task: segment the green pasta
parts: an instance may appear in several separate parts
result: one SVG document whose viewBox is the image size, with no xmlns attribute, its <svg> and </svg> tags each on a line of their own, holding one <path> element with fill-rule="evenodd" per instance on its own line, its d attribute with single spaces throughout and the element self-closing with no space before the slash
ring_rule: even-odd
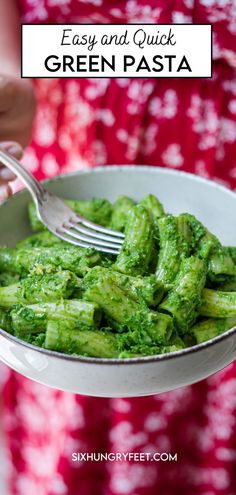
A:
<svg viewBox="0 0 236 495">
<path fill-rule="evenodd" d="M 22 276 L 25 276 L 33 270 L 36 274 L 41 274 L 45 272 L 51 272 L 59 270 L 57 269 L 69 270 L 80 276 L 84 275 L 90 267 L 97 265 L 101 262 L 101 255 L 96 251 L 72 246 L 68 244 L 68 245 L 64 247 L 32 248 L 18 249 L 4 248 L 0 248 L 0 270 L 16 273 Z"/>
<path fill-rule="evenodd" d="M 95 280 L 99 284 L 100 280 L 107 277 L 112 278 L 112 282 L 128 295 L 127 296 L 134 300 L 139 302 L 143 302 L 149 307 L 156 306 L 160 302 L 163 297 L 164 293 L 164 288 L 162 284 L 157 280 L 154 274 L 144 277 L 139 276 L 135 277 L 132 277 L 116 271 L 114 270 L 111 271 L 105 268 L 101 267 L 94 267 L 93 269 L 85 279 L 85 285 L 88 284 L 90 279 L 94 285 Z"/>
<path fill-rule="evenodd" d="M 173 288 L 159 306 L 160 309 L 172 315 L 177 328 L 180 334 L 184 334 L 189 331 L 189 330 L 194 323 L 197 317 L 200 304 L 201 304 L 201 298 L 206 279 L 206 266 L 204 261 L 199 258 L 193 256 L 183 260 L 181 264 L 179 273 L 175 281 Z"/>
<path fill-rule="evenodd" d="M 207 316 L 215 318 L 223 318 L 232 317 L 236 315 L 236 292 L 227 292 L 219 291 L 208 289 L 203 289 L 202 294 L 202 301 L 200 309 L 200 314 L 203 316 Z"/>
<path fill-rule="evenodd" d="M 9 333 L 13 333 L 12 325 L 12 321 L 10 316 L 9 313 L 10 312 L 4 311 L 4 310 L 0 308 L 0 328 L 1 328 Z"/>
<path fill-rule="evenodd" d="M 51 247 L 56 245 L 65 246 L 69 245 L 65 242 L 61 240 L 50 232 L 46 230 L 41 232 L 40 232 L 26 238 L 18 242 L 16 247 L 19 249 L 29 248 L 46 247 Z"/>
<path fill-rule="evenodd" d="M 226 280 L 220 284 L 221 285 L 216 286 L 216 289 L 221 291 L 230 292 L 236 291 L 236 276 L 230 276 L 224 279 Z"/>
<path fill-rule="evenodd" d="M 14 274 L 7 272 L 2 272 L 0 275 L 0 287 L 6 287 L 13 284 L 17 283 L 19 279 L 19 275 L 18 274 Z"/>
<path fill-rule="evenodd" d="M 18 305 L 10 313 L 14 330 L 18 335 L 23 335 L 26 333 L 39 333 L 46 330 L 47 320 L 64 321 L 71 326 L 81 328 L 87 327 L 94 328 L 99 326 L 101 319 L 101 310 L 97 304 L 82 300 L 77 300 L 64 300 L 56 302 L 35 304 L 31 305 Z"/>
<path fill-rule="evenodd" d="M 211 252 L 214 247 L 218 247 L 220 244 L 218 239 L 206 229 L 206 227 L 193 215 L 186 213 L 182 215 L 186 220 L 191 230 L 192 236 L 192 250 L 193 248 L 192 254 L 196 255 L 203 259 L 208 259 Z"/>
<path fill-rule="evenodd" d="M 229 252 L 220 245 L 213 247 L 212 252 L 209 257 L 208 270 L 208 275 L 211 281 L 216 281 L 225 280 L 226 276 L 236 276 L 236 266 L 233 261 L 232 257 L 231 257 Z"/>
<path fill-rule="evenodd" d="M 167 291 L 172 285 L 179 270 L 181 255 L 180 245 L 179 240 L 179 236 L 177 224 L 177 219 L 171 215 L 167 215 L 159 219 L 158 223 L 160 243 L 160 250 L 158 258 L 158 262 L 156 272 L 156 276 L 159 281 L 162 282 Z"/>
<path fill-rule="evenodd" d="M 152 220 L 149 211 L 141 205 L 137 205 L 131 209 L 125 231 L 125 239 L 120 252 L 117 258 L 115 266 L 117 270 L 132 276 L 143 275 L 147 273 L 153 252 L 154 244 L 154 229 Z"/>
<path fill-rule="evenodd" d="M 137 346 L 133 346 L 128 350 L 124 350 L 120 352 L 119 357 L 121 359 L 126 359 L 135 358 L 159 354 L 161 353 L 161 348 L 157 346 L 139 345 L 135 345 Z"/>
<path fill-rule="evenodd" d="M 177 229 L 179 241 L 179 246 L 180 258 L 183 259 L 190 256 L 192 252 L 193 248 L 193 237 L 191 229 L 189 223 L 186 218 L 186 214 L 182 214 L 178 216 L 176 220 L 177 224 Z"/>
<path fill-rule="evenodd" d="M 39 302 L 43 302 L 54 301 L 70 297 L 76 289 L 82 287 L 77 276 L 73 273 L 68 271 L 62 271 L 52 274 L 46 274 L 42 276 L 30 276 L 21 280 L 17 283 L 4 287 L 0 287 L 0 307 L 10 308 L 15 305 L 20 304 L 31 304 Z"/>
<path fill-rule="evenodd" d="M 194 253 L 200 257 L 208 260 L 208 276 L 210 280 L 215 281 L 221 281 L 225 276 L 230 275 L 236 275 L 236 265 L 234 262 L 230 252 L 228 248 L 224 248 L 221 244 L 217 237 L 206 229 L 199 220 L 198 220 L 192 215 L 186 214 L 186 217 L 192 230 L 193 235 L 194 239 Z"/>
<path fill-rule="evenodd" d="M 118 358 L 119 354 L 119 348 L 117 336 L 110 332 L 106 332 L 99 330 L 80 330 L 72 328 L 68 328 L 63 324 L 57 321 L 48 321 L 47 326 L 45 340 L 45 348 L 53 350 L 73 354 L 81 354 L 89 357 L 110 358 Z"/>
<path fill-rule="evenodd" d="M 31 203 L 28 210 L 32 234 L 18 242 L 15 248 L 4 246 L 0 248 L 0 328 L 33 345 L 59 352 L 81 356 L 104 359 L 130 359 L 182 351 L 186 348 L 209 340 L 236 326 L 236 246 L 223 246 L 218 238 L 212 233 L 192 214 L 182 213 L 177 216 L 166 213 L 158 198 L 149 193 L 138 203 L 126 196 L 119 196 L 113 205 L 105 198 L 95 198 L 87 201 L 67 200 L 67 204 L 78 214 L 96 223 L 124 233 L 125 238 L 118 256 L 104 254 L 92 249 L 78 248 L 60 240 L 45 228 L 37 217 L 35 206 Z"/>
<path fill-rule="evenodd" d="M 144 197 L 140 202 L 143 206 L 151 212 L 154 222 L 160 217 L 164 216 L 165 214 L 165 212 L 162 204 L 157 197 L 152 194 L 148 194 L 150 195 Z"/>
<path fill-rule="evenodd" d="M 130 198 L 126 196 L 119 196 L 113 206 L 113 210 L 112 212 L 110 228 L 119 231 L 124 232 L 127 224 L 128 218 L 129 213 L 133 206 L 135 206 L 135 202 Z"/>
<path fill-rule="evenodd" d="M 236 247 L 230 247 L 226 248 L 228 247 L 224 248 L 227 249 L 235 265 L 236 265 Z"/>
<path fill-rule="evenodd" d="M 236 316 L 233 317 L 213 319 L 213 318 L 206 319 L 200 322 L 192 327 L 192 333 L 196 340 L 196 343 L 199 344 L 215 337 L 232 328 L 236 325 Z"/>
<path fill-rule="evenodd" d="M 158 218 L 165 216 L 165 212 L 163 206 L 159 200 L 153 194 L 149 194 L 149 195 L 144 197 L 141 201 L 140 204 L 144 206 L 150 213 L 152 217 L 154 227 L 154 231 L 155 237 L 158 242 L 159 238 Z"/>
<path fill-rule="evenodd" d="M 102 309 L 109 319 L 113 320 L 119 324 L 124 328 L 137 332 L 137 337 L 139 341 L 141 336 L 149 343 L 151 338 L 155 343 L 161 343 L 168 339 L 172 331 L 172 320 L 169 316 L 140 307 L 138 303 L 132 299 L 128 297 L 126 293 L 116 284 L 116 278 L 110 270 L 100 276 L 97 268 L 93 268 L 85 278 L 85 283 L 86 289 L 84 297 L 90 301 L 95 301 Z"/>
</svg>

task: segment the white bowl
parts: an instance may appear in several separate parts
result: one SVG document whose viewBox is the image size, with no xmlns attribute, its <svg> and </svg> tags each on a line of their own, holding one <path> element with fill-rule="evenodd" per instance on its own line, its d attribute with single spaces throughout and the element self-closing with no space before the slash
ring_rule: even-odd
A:
<svg viewBox="0 0 236 495">
<path fill-rule="evenodd" d="M 28 344 L 0 329 L 0 359 L 10 367 L 27 377 L 52 387 L 81 394 L 104 397 L 127 397 L 148 395 L 171 390 L 200 380 L 223 368 L 234 360 L 236 355 L 236 327 L 205 343 L 170 354 L 122 360 L 75 357 L 46 350 Z M 119 194 L 129 195 L 137 200 L 149 193 L 155 193 L 164 204 L 166 210 L 175 214 L 187 211 L 196 215 L 210 230 L 216 234 L 225 245 L 236 245 L 236 194 L 217 184 L 189 174 L 155 167 L 136 166 L 112 166 L 55 178 L 47 182 L 48 189 L 65 198 L 86 199 L 96 196 L 102 196 L 114 201 Z M 27 205 L 31 196 L 24 190 L 12 197 L 0 207 L 0 220 L 1 244 L 13 245 L 30 233 L 27 217 Z"/>
</svg>

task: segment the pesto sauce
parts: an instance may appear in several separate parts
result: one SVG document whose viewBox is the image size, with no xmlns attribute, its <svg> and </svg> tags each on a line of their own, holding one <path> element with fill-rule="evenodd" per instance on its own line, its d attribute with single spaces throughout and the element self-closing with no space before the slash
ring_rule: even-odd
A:
<svg viewBox="0 0 236 495">
<path fill-rule="evenodd" d="M 75 355 L 126 359 L 127 358 L 172 352 L 214 337 L 236 324 L 236 247 L 223 247 L 218 239 L 197 218 L 185 212 L 177 217 L 165 213 L 160 201 L 150 193 L 138 205 L 130 198 L 122 196 L 112 205 L 107 199 L 97 198 L 86 201 L 66 201 L 74 211 L 94 222 L 125 232 L 125 239 L 118 257 L 87 249 L 77 248 L 61 241 L 47 231 L 38 219 L 34 205 L 29 204 L 29 218 L 34 234 L 17 244 L 16 248 L 0 247 L 0 327 L 35 345 Z"/>
</svg>

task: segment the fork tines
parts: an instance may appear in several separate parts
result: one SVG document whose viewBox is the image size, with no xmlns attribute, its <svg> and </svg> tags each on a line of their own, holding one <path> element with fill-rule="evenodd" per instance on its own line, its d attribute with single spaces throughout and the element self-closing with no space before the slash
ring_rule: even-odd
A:
<svg viewBox="0 0 236 495">
<path fill-rule="evenodd" d="M 92 248 L 105 252 L 113 254 L 118 254 L 125 237 L 121 232 L 114 231 L 105 227 L 96 224 L 87 220 L 82 217 L 75 215 L 67 222 L 63 224 L 62 229 L 57 229 L 57 233 L 63 240 L 71 242 L 76 245 L 81 247 Z"/>
</svg>

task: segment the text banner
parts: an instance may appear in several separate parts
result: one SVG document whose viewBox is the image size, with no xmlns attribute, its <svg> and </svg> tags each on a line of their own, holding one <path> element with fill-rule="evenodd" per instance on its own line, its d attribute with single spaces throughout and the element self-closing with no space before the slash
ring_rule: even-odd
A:
<svg viewBox="0 0 236 495">
<path fill-rule="evenodd" d="M 54 77 L 58 78 L 87 77 L 185 77 L 212 77 L 212 40 L 211 25 L 182 24 L 170 25 L 145 24 L 141 25 L 134 24 L 128 25 L 88 25 L 82 24 L 74 25 L 22 25 L 22 77 Z"/>
</svg>

